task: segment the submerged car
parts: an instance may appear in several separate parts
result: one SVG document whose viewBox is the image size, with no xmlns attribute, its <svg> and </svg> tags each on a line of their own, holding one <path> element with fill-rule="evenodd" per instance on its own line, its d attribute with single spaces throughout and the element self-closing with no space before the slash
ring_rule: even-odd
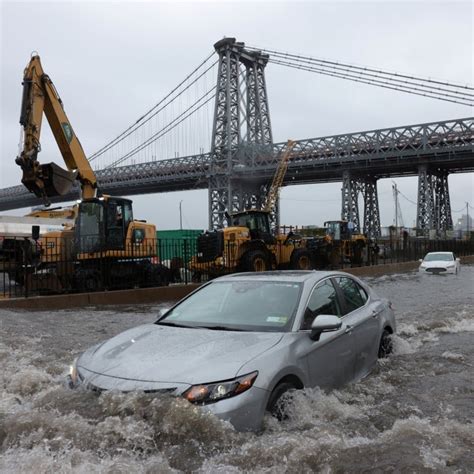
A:
<svg viewBox="0 0 474 474">
<path fill-rule="evenodd" d="M 395 320 L 391 304 L 388 300 L 378 297 L 374 291 L 359 279 L 344 272 L 303 271 L 280 271 L 235 274 L 215 279 L 202 286 L 159 317 L 155 323 L 138 326 L 90 348 L 77 359 L 71 368 L 70 385 L 99 391 L 110 390 L 162 393 L 184 398 L 234 425 L 237 430 L 260 430 L 266 410 L 281 419 L 283 395 L 287 391 L 309 387 L 334 388 L 363 377 L 371 371 L 379 357 L 385 357 L 391 350 L 391 335 L 395 330 Z"/>
<path fill-rule="evenodd" d="M 430 252 L 425 255 L 424 259 L 420 259 L 419 272 L 431 274 L 457 274 L 460 270 L 460 259 L 455 256 L 453 252 Z"/>
</svg>

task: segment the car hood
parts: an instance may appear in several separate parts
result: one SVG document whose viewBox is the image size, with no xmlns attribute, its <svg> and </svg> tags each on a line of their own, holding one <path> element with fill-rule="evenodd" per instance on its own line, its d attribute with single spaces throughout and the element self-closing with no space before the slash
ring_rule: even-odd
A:
<svg viewBox="0 0 474 474">
<path fill-rule="evenodd" d="M 267 333 L 222 331 L 202 329 L 176 328 L 150 324 L 146 324 L 132 329 L 120 334 L 105 342 L 86 351 L 78 360 L 78 367 L 97 374 L 132 380 L 139 380 L 148 382 L 197 384 L 228 379 L 235 377 L 240 367 L 279 342 L 282 337 L 282 333 Z"/>
</svg>

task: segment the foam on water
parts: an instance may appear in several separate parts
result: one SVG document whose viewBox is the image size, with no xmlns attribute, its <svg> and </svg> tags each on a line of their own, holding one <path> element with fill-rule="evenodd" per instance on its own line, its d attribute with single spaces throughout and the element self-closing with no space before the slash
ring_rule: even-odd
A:
<svg viewBox="0 0 474 474">
<path fill-rule="evenodd" d="M 266 473 L 359 472 L 363 471 L 434 472 L 474 472 L 474 436 L 472 411 L 474 352 L 472 337 L 474 315 L 469 281 L 460 289 L 461 279 L 422 279 L 416 274 L 373 279 L 377 292 L 393 301 L 398 312 L 398 333 L 393 336 L 394 354 L 378 363 L 373 372 L 361 381 L 330 392 L 312 389 L 296 392 L 289 406 L 290 417 L 281 423 L 266 415 L 262 433 L 238 433 L 231 426 L 181 399 L 137 393 L 124 394 L 111 392 L 100 394 L 66 388 L 64 381 L 70 362 L 84 349 L 129 327 L 154 320 L 155 308 L 69 311 L 27 313 L 19 312 L 1 312 L 0 319 L 0 472 L 13 473 L 35 472 L 42 473 L 169 473 L 173 472 L 228 473 L 253 472 Z M 463 279 L 474 275 L 474 268 L 464 268 Z"/>
</svg>

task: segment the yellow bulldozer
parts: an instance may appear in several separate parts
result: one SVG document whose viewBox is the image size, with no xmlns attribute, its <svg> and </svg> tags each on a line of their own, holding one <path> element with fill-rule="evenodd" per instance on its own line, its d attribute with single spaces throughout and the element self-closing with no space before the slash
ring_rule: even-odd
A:
<svg viewBox="0 0 474 474">
<path fill-rule="evenodd" d="M 365 235 L 357 232 L 351 232 L 348 221 L 344 220 L 335 220 L 324 222 L 324 232 L 322 236 L 318 236 L 307 240 L 306 245 L 311 254 L 315 266 L 317 269 L 330 267 L 337 268 L 349 263 L 352 265 L 359 265 L 363 263 L 365 252 L 370 250 L 370 241 Z"/>
<path fill-rule="evenodd" d="M 312 268 L 311 255 L 305 245 L 305 240 L 289 234 L 271 233 L 270 218 L 279 194 L 295 142 L 288 139 L 287 146 L 281 157 L 262 210 L 252 209 L 234 213 L 228 216 L 229 225 L 222 229 L 206 232 L 198 237 L 197 246 L 197 253 L 190 262 L 190 267 L 195 279 L 199 279 L 203 274 L 212 277 L 225 273 L 240 271 L 265 271 L 279 268 L 306 269 Z"/>
</svg>

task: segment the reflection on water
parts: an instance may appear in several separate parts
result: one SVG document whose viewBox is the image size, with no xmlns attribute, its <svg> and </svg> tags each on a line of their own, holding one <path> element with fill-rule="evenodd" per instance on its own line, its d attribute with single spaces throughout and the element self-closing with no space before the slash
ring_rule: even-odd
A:
<svg viewBox="0 0 474 474">
<path fill-rule="evenodd" d="M 282 424 L 267 416 L 262 434 L 236 433 L 232 427 L 182 400 L 163 396 L 111 393 L 98 394 L 66 389 L 63 379 L 73 358 L 87 347 L 129 327 L 154 320 L 158 307 L 71 310 L 35 313 L 4 311 L 0 312 L 0 472 L 124 472 L 276 472 L 349 472 L 353 471 L 474 472 L 473 442 L 474 354 L 472 335 L 474 328 L 474 266 L 464 266 L 461 275 L 452 277 L 420 276 L 415 273 L 368 279 L 378 293 L 392 300 L 397 314 L 398 333 L 394 338 L 394 355 L 380 362 L 370 377 L 330 394 L 314 388 L 298 392 L 293 401 L 290 418 Z"/>
</svg>

